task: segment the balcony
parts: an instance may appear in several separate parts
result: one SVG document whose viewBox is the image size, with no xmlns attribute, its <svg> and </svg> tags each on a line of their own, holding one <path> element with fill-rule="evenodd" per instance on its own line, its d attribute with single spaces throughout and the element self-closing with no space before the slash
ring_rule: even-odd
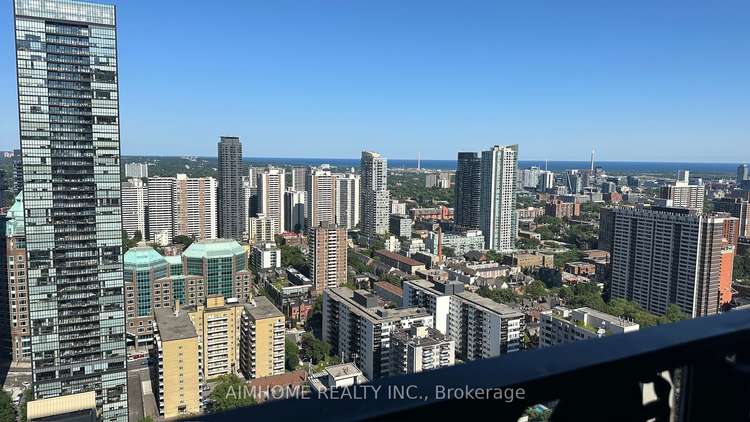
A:
<svg viewBox="0 0 750 422">
<path fill-rule="evenodd" d="M 376 380 L 372 383 L 387 392 L 390 386 L 414 386 L 411 392 L 418 400 L 390 399 L 384 394 L 364 399 L 309 399 L 272 401 L 261 405 L 190 418 L 208 422 L 233 422 L 237 420 L 291 420 L 303 415 L 325 415 L 325 420 L 439 418 L 451 411 L 465 412 L 467 403 L 436 394 L 436 391 L 503 391 L 501 399 L 492 399 L 493 392 L 471 402 L 471 412 L 492 414 L 494 420 L 515 421 L 530 407 L 556 401 L 550 421 L 644 421 L 654 419 L 661 421 L 745 421 L 750 413 L 750 352 L 750 311 L 733 311 L 719 316 L 696 319 L 642 330 L 631 334 L 609 336 L 599 339 L 574 342 L 554 347 L 531 350 L 420 373 Z M 653 383 L 655 400 L 645 404 L 641 383 Z M 677 388 L 660 375 L 669 370 Z"/>
</svg>

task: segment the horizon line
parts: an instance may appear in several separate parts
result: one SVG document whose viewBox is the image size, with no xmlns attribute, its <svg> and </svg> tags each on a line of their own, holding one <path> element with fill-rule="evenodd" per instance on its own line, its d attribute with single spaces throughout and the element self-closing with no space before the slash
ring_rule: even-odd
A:
<svg viewBox="0 0 750 422">
<path fill-rule="evenodd" d="M 594 163 L 652 163 L 675 164 L 718 164 L 737 165 L 746 164 L 746 162 L 712 161 L 669 161 L 647 160 L 598 160 Z M 293 160 L 359 160 L 359 157 L 289 157 L 277 156 L 273 157 L 269 156 L 260 157 L 242 156 L 243 160 L 249 159 L 256 160 L 278 159 Z M 121 157 L 142 157 L 165 158 L 188 158 L 186 157 L 205 159 L 219 159 L 215 156 L 193 155 L 154 155 L 132 154 L 122 154 Z M 537 161 L 542 162 L 546 161 L 553 162 L 585 162 L 589 164 L 590 160 L 551 159 L 518 159 L 519 162 Z M 426 158 L 422 157 L 420 161 L 457 161 L 457 158 L 449 159 L 444 158 L 440 159 Z M 385 156 L 387 160 L 417 161 L 416 158 L 391 157 Z"/>
</svg>

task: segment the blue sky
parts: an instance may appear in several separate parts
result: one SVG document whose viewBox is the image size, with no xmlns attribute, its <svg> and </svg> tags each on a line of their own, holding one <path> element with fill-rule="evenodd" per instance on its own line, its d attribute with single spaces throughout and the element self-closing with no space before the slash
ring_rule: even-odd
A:
<svg viewBox="0 0 750 422">
<path fill-rule="evenodd" d="M 450 159 L 459 150 L 479 150 L 493 144 L 520 143 L 521 159 L 586 160 L 594 144 L 601 160 L 750 162 L 750 1 L 738 0 L 715 2 L 686 0 L 570 1 L 503 1 L 333 0 L 213 1 L 131 0 L 118 2 L 122 143 L 123 154 L 215 155 L 219 135 L 240 135 L 246 156 L 274 156 L 340 158 L 356 157 L 364 147 L 397 158 Z M 18 143 L 12 12 L 7 2 L 0 14 L 0 149 L 10 149 Z"/>
</svg>

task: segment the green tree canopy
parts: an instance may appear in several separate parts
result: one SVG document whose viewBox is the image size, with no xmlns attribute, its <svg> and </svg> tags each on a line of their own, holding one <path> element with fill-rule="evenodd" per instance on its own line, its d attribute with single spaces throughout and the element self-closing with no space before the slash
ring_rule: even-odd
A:
<svg viewBox="0 0 750 422">
<path fill-rule="evenodd" d="M 220 412 L 239 407 L 248 406 L 256 403 L 254 399 L 250 394 L 250 390 L 246 388 L 246 382 L 234 374 L 227 374 L 219 377 L 218 383 L 210 394 L 210 398 L 213 403 L 211 407 L 211 411 Z"/>
<path fill-rule="evenodd" d="M 299 364 L 299 348 L 295 342 L 289 339 L 286 339 L 285 344 L 285 367 L 287 371 L 292 371 L 296 370 Z"/>
<path fill-rule="evenodd" d="M 15 408 L 12 402 L 12 398 L 9 393 L 4 390 L 0 389 L 0 422 L 15 422 L 16 418 L 16 413 Z"/>
<path fill-rule="evenodd" d="M 302 335 L 300 355 L 304 361 L 310 361 L 315 365 L 327 359 L 330 355 L 331 347 L 328 343 L 318 339 L 308 332 Z"/>
</svg>

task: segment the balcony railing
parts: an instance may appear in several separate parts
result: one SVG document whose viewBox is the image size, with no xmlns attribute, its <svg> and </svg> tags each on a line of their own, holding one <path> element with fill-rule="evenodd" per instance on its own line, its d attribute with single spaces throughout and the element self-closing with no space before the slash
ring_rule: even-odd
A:
<svg viewBox="0 0 750 422">
<path fill-rule="evenodd" d="M 555 347 L 537 349 L 415 374 L 379 379 L 369 385 L 349 387 L 355 398 L 333 399 L 310 394 L 305 398 L 269 402 L 261 405 L 189 418 L 209 422 L 233 422 L 237 420 L 292 420 L 301 415 L 324 415 L 327 421 L 393 418 L 438 418 L 452 411 L 465 413 L 467 404 L 449 397 L 447 392 L 454 391 L 453 397 L 466 397 L 467 390 L 475 394 L 470 406 L 472 414 L 490 414 L 494 420 L 515 421 L 529 408 L 543 403 L 554 409 L 550 420 L 601 421 L 747 421 L 750 409 L 750 311 L 733 311 L 718 316 L 695 319 L 642 330 L 634 333 L 568 343 Z M 653 389 L 653 400 L 644 404 L 644 387 L 648 383 Z M 392 393 L 395 388 L 408 395 L 406 399 Z M 667 370 L 673 383 L 663 376 Z M 379 394 L 373 394 L 373 388 L 379 388 Z M 361 390 L 358 398 L 353 388 Z"/>
</svg>

